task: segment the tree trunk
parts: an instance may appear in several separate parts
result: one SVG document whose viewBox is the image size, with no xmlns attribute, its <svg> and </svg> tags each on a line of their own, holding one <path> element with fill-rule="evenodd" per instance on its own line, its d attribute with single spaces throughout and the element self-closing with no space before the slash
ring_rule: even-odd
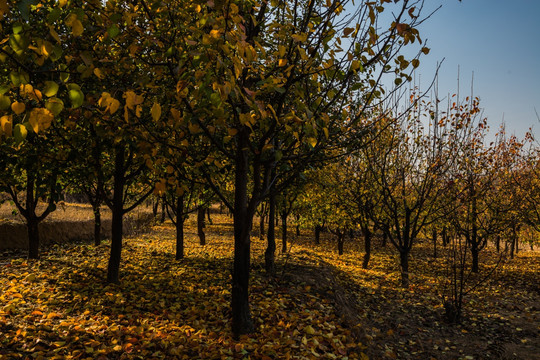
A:
<svg viewBox="0 0 540 360">
<path fill-rule="evenodd" d="M 364 242 L 365 254 L 363 260 L 363 265 L 362 265 L 364 269 L 368 269 L 371 252 L 371 233 L 368 227 L 366 226 L 362 228 L 364 237 Z"/>
<path fill-rule="evenodd" d="M 381 245 L 382 247 L 386 247 L 387 245 L 388 236 L 386 232 L 384 230 L 382 236 L 382 241 Z"/>
<path fill-rule="evenodd" d="M 339 255 L 343 255 L 344 251 L 344 237 L 345 239 L 344 233 L 338 231 L 338 237 L 337 241 L 338 247 L 338 253 Z"/>
<path fill-rule="evenodd" d="M 37 203 L 34 196 L 35 188 L 35 173 L 30 164 L 26 170 L 27 175 L 26 192 L 26 216 L 28 239 L 28 259 L 39 259 L 39 249 L 40 243 L 38 226 L 39 222 L 36 216 L 35 211 Z"/>
<path fill-rule="evenodd" d="M 500 235 L 497 235 L 495 242 L 497 254 L 498 253 L 500 252 Z"/>
<path fill-rule="evenodd" d="M 164 223 L 166 219 L 166 205 L 165 200 L 163 197 L 161 200 L 161 214 L 160 223 Z"/>
<path fill-rule="evenodd" d="M 409 262 L 408 255 L 409 257 L 409 252 L 405 250 L 400 250 L 400 256 L 401 278 L 401 284 L 403 288 L 408 288 L 409 284 Z"/>
<path fill-rule="evenodd" d="M 265 209 L 263 205 L 261 208 L 259 227 L 259 236 L 262 240 L 265 234 Z M 269 224 L 268 226 L 270 226 Z M 275 236 L 274 237 L 275 239 Z"/>
<path fill-rule="evenodd" d="M 433 250 L 433 258 L 437 259 L 437 230 L 434 228 L 432 231 Z"/>
<path fill-rule="evenodd" d="M 197 213 L 197 225 L 199 241 L 200 245 L 206 245 L 204 229 L 205 227 L 205 215 L 206 209 L 202 207 L 199 207 Z"/>
<path fill-rule="evenodd" d="M 92 205 L 94 217 L 94 245 L 98 247 L 101 243 L 101 217 L 100 206 L 99 202 L 93 202 Z"/>
<path fill-rule="evenodd" d="M 209 224 L 212 225 L 213 223 L 211 217 L 211 207 L 207 207 L 206 210 L 207 219 Z"/>
<path fill-rule="evenodd" d="M 286 253 L 287 251 L 287 215 L 286 213 L 282 213 L 281 215 L 282 227 L 282 253 Z"/>
<path fill-rule="evenodd" d="M 274 276 L 275 274 L 275 252 L 276 248 L 275 235 L 275 196 L 271 190 L 271 194 L 269 200 L 268 230 L 267 239 L 267 247 L 265 253 L 265 267 L 266 271 L 269 275 Z M 264 224 L 263 219 L 264 214 L 261 214 L 261 224 Z M 261 229 L 265 227 L 261 225 Z"/>
<path fill-rule="evenodd" d="M 157 218 L 158 211 L 159 205 L 159 199 L 158 196 L 153 204 L 152 213 L 153 211 L 153 217 L 156 218 Z"/>
<path fill-rule="evenodd" d="M 232 316 L 232 331 L 235 338 L 237 338 L 241 335 L 253 332 L 255 328 L 250 314 L 249 297 L 250 257 L 250 234 L 253 217 L 253 213 L 250 213 L 248 205 L 248 176 L 249 172 L 248 155 L 248 134 L 246 128 L 241 128 L 237 137 L 237 147 L 235 159 L 235 175 L 234 210 L 233 214 L 234 218 L 234 257 L 232 279 L 231 304 Z"/>
<path fill-rule="evenodd" d="M 317 225 L 315 227 L 315 242 L 318 246 L 320 243 L 320 234 L 323 226 Z"/>
<path fill-rule="evenodd" d="M 40 244 L 39 233 L 38 225 L 39 225 L 38 219 L 34 216 L 30 215 L 30 216 L 27 220 L 28 246 L 28 259 L 39 259 L 39 248 Z"/>
<path fill-rule="evenodd" d="M 514 259 L 514 256 L 516 248 L 516 242 L 517 236 L 515 228 L 515 226 L 513 226 L 512 233 L 510 248 L 510 255 L 511 259 Z"/>
<path fill-rule="evenodd" d="M 184 204 L 184 196 L 183 194 L 177 197 L 176 210 L 176 225 L 175 223 L 176 231 L 176 257 L 175 255 L 176 260 L 184 259 L 184 224 L 185 218 L 183 214 Z"/>
<path fill-rule="evenodd" d="M 472 242 L 471 243 L 471 247 L 472 263 L 472 267 L 471 271 L 475 273 L 478 273 L 479 271 L 479 252 L 478 245 L 476 241 Z"/>
<path fill-rule="evenodd" d="M 110 283 L 119 283 L 119 271 L 121 259 L 123 228 L 123 196 L 125 184 L 124 170 L 125 148 L 121 146 L 116 147 L 113 193 L 112 209 L 112 223 L 111 246 L 110 256 L 108 265 L 107 282 Z"/>
</svg>

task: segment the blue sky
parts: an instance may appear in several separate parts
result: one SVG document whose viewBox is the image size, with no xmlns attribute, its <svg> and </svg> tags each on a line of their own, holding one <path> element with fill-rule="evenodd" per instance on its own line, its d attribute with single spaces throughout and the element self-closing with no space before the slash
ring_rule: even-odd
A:
<svg viewBox="0 0 540 360">
<path fill-rule="evenodd" d="M 470 94 L 472 73 L 474 72 L 474 95 L 481 98 L 480 104 L 491 128 L 491 133 L 495 133 L 504 117 L 507 133 L 514 133 L 521 138 L 531 125 L 535 134 L 540 137 L 540 123 L 535 114 L 535 109 L 540 112 L 540 0 L 462 0 L 426 0 L 425 10 L 444 5 L 419 28 L 423 40 L 427 40 L 427 46 L 431 48 L 431 53 L 421 58 L 421 64 L 418 71 L 423 86 L 427 86 L 433 77 L 437 62 L 445 59 L 439 73 L 439 96 L 456 92 L 459 65 L 461 94 L 463 98 Z"/>
</svg>

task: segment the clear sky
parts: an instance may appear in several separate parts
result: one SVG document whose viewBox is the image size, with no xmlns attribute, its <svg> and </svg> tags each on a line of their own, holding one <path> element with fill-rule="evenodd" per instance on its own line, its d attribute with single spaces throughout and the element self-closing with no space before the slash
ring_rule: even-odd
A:
<svg viewBox="0 0 540 360">
<path fill-rule="evenodd" d="M 540 115 L 540 0 L 461 0 L 425 0 L 425 9 L 434 9 L 441 5 L 443 6 L 419 28 L 422 39 L 427 41 L 427 46 L 431 48 L 431 53 L 422 57 L 419 71 L 422 85 L 426 87 L 434 75 L 437 61 L 445 59 L 439 73 L 439 97 L 448 93 L 454 93 L 457 89 L 458 65 L 460 69 L 460 89 L 463 97 L 470 94 L 472 73 L 474 72 L 474 95 L 480 97 L 480 104 L 491 128 L 490 134 L 495 132 L 504 118 L 507 132 L 522 137 L 529 127 L 533 127 L 533 132 L 540 137 L 540 124 L 535 113 L 535 107 Z"/>
</svg>

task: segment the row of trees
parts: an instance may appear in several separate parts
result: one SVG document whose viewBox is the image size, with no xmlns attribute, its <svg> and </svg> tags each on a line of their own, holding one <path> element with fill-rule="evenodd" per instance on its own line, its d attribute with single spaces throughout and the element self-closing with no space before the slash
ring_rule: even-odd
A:
<svg viewBox="0 0 540 360">
<path fill-rule="evenodd" d="M 538 150 L 529 134 L 523 141 L 506 134 L 503 126 L 489 143 L 486 119 L 481 117 L 478 99 L 468 98 L 461 102 L 455 96 L 450 98 L 445 111 L 439 111 L 440 102 L 414 101 L 414 93 L 411 98 L 415 105 L 395 116 L 376 123 L 378 135 L 358 150 L 323 168 L 309 172 L 309 186 L 300 196 L 300 201 L 312 205 L 301 207 L 305 217 L 304 223 L 314 228 L 324 226 L 337 235 L 338 251 L 343 252 L 343 236 L 352 232 L 362 232 L 365 245 L 364 267 L 368 267 L 372 233 L 381 232 L 395 248 L 399 256 L 403 287 L 409 285 L 409 254 L 420 238 L 433 238 L 435 247 L 438 235 L 447 243 L 454 238 L 463 238 L 468 247 L 472 260 L 472 272 L 479 272 L 479 254 L 491 240 L 498 245 L 501 238 L 509 239 L 513 250 L 521 228 L 535 226 L 537 210 L 537 179 L 534 169 L 538 168 Z"/>
<path fill-rule="evenodd" d="M 261 203 L 267 201 L 272 225 L 277 210 L 285 222 L 295 203 L 306 211 L 301 214 L 320 230 L 323 225 L 333 230 L 342 241 L 345 233 L 359 225 L 367 239 L 375 226 L 383 231 L 400 252 L 405 285 L 408 255 L 420 231 L 449 212 L 452 192 L 455 199 L 481 199 L 480 172 L 460 178 L 465 165 L 481 166 L 462 162 L 476 131 L 472 117 L 478 113 L 478 103 L 456 104 L 446 116 L 414 94 L 406 112 L 387 105 L 419 65 L 419 55 L 428 53 L 416 28 L 421 21 L 422 0 L 381 0 L 356 4 L 351 1 L 318 0 L 308 1 L 183 1 L 135 0 L 131 1 L 23 0 L 11 2 L 0 1 L 0 78 L 1 190 L 9 194 L 28 224 L 30 258 L 39 257 L 38 223 L 53 211 L 62 191 L 69 188 L 86 193 L 94 209 L 99 237 L 100 206 L 106 203 L 112 210 L 112 237 L 107 282 L 119 282 L 123 217 L 153 194 L 165 199 L 177 229 L 177 258 L 183 258 L 183 224 L 188 213 L 218 198 L 234 217 L 234 258 L 232 282 L 232 326 L 236 336 L 254 330 L 249 307 L 250 237 L 254 217 Z M 465 221 L 462 226 L 480 246 L 489 234 L 477 229 L 484 213 L 477 200 L 455 220 L 476 217 L 473 223 Z M 273 273 L 276 244 L 273 225 L 268 230 L 267 270 Z M 396 88 L 386 92 L 379 80 L 393 75 Z M 415 46 L 419 54 L 407 60 L 401 53 L 404 46 Z M 531 180 L 537 164 L 532 159 L 524 178 Z M 43 212 L 36 206 L 41 198 L 48 203 Z"/>
</svg>

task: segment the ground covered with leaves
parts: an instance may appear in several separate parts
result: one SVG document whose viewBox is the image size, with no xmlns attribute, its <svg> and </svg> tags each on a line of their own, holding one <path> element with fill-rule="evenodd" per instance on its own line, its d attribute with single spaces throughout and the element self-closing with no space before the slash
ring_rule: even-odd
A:
<svg viewBox="0 0 540 360">
<path fill-rule="evenodd" d="M 462 325 L 450 325 L 444 322 L 440 296 L 440 262 L 429 257 L 429 248 L 419 248 L 411 264 L 414 275 L 410 289 L 400 289 L 395 255 L 390 247 L 375 249 L 370 269 L 362 270 L 359 244 L 349 242 L 344 256 L 335 255 L 333 242 L 328 238 L 316 247 L 307 233 L 292 242 L 290 252 L 278 255 L 278 270 L 276 278 L 268 278 L 263 269 L 264 241 L 253 236 L 253 268 L 251 286 L 252 313 L 258 327 L 257 333 L 234 340 L 230 328 L 230 285 L 232 257 L 232 221 L 224 215 L 213 214 L 213 224 L 207 226 L 207 246 L 199 246 L 193 224 L 188 222 L 186 258 L 180 261 L 174 259 L 174 231 L 170 224 L 156 226 L 148 234 L 126 239 L 123 254 L 121 284 L 113 285 L 104 283 L 108 254 L 108 243 L 97 247 L 83 243 L 58 245 L 49 248 L 37 262 L 11 255 L 0 258 L 0 359 L 303 359 L 408 359 L 474 359 L 481 358 L 536 359 L 539 352 L 539 335 L 538 270 L 540 266 L 540 253 L 523 251 L 514 260 L 503 263 L 491 282 L 471 293 L 466 300 L 466 316 Z"/>
</svg>

